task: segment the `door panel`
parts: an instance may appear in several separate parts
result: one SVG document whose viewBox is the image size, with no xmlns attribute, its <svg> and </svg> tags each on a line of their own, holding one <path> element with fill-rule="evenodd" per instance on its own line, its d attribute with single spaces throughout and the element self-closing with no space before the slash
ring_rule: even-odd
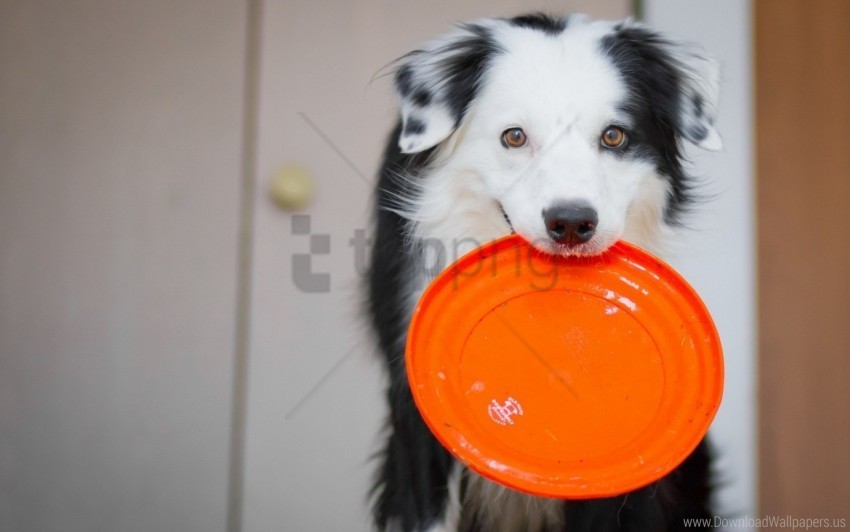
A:
<svg viewBox="0 0 850 532">
<path fill-rule="evenodd" d="M 223 1 L 59 2 L 0 2 L 0 529 L 7 531 L 224 531 L 236 280 L 245 9 L 243 4 Z"/>
<path fill-rule="evenodd" d="M 601 17 L 621 18 L 627 14 L 629 1 L 541 2 L 478 1 L 470 2 L 425 2 L 378 0 L 327 4 L 306 1 L 274 0 L 265 3 L 260 108 L 259 181 L 257 204 L 246 452 L 244 530 L 367 530 L 367 493 L 376 464 L 367 460 L 381 445 L 379 434 L 384 414 L 382 375 L 367 335 L 358 299 L 357 256 L 351 242 L 356 230 L 368 228 L 371 192 L 383 144 L 396 115 L 388 72 L 384 67 L 425 40 L 449 29 L 452 23 L 484 16 L 507 15 L 543 8 L 555 12 L 586 11 Z M 292 256 L 309 254 L 310 236 L 294 233 L 293 216 L 276 209 L 265 194 L 269 180 L 280 165 L 291 162 L 307 166 L 316 180 L 315 200 L 306 210 L 312 235 L 329 235 L 329 253 L 314 253 L 310 259 L 313 271 L 330 274 L 329 292 L 304 293 L 292 282 Z"/>
</svg>

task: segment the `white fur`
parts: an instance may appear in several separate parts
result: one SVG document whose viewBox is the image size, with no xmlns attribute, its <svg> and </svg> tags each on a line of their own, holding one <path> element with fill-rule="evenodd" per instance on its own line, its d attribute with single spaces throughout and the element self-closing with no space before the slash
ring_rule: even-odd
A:
<svg viewBox="0 0 850 532">
<path fill-rule="evenodd" d="M 546 530 L 561 527 L 563 519 L 562 510 L 563 500 L 533 497 L 492 482 L 474 472 L 467 470 L 467 483 L 464 504 L 468 510 L 482 509 L 478 518 L 482 528 L 490 532 L 513 532 Z"/>
</svg>

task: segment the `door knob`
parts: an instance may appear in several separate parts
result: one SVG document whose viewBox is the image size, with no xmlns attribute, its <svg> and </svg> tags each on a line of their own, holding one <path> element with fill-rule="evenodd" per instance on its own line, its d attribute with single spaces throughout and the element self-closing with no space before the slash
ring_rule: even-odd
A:
<svg viewBox="0 0 850 532">
<path fill-rule="evenodd" d="M 271 198 L 280 208 L 290 211 L 302 210 L 309 202 L 313 195 L 314 184 L 312 175 L 306 167 L 296 164 L 286 164 L 277 170 L 272 177 L 269 187 L 269 194 Z"/>
</svg>

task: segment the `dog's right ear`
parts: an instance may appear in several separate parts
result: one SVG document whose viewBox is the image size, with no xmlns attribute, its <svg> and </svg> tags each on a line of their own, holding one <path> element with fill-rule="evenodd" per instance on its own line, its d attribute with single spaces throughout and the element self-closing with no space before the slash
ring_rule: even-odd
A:
<svg viewBox="0 0 850 532">
<path fill-rule="evenodd" d="M 403 125 L 398 145 L 403 153 L 417 153 L 432 147 L 446 139 L 456 130 L 475 96 L 490 59 L 500 50 L 492 34 L 495 26 L 502 21 L 495 19 L 460 26 L 454 31 L 401 58 L 401 65 L 395 73 L 395 84 Z"/>
</svg>

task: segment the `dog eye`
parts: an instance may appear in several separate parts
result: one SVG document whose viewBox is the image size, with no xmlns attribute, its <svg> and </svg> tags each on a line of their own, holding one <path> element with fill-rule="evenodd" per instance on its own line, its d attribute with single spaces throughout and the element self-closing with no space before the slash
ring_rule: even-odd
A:
<svg viewBox="0 0 850 532">
<path fill-rule="evenodd" d="M 521 128 L 509 128 L 502 133 L 502 143 L 505 148 L 520 148 L 527 144 L 527 136 Z"/>
<path fill-rule="evenodd" d="M 616 126 L 608 126 L 603 133 L 601 137 L 601 143 L 605 148 L 615 149 L 624 147 L 627 140 L 627 136 L 624 130 Z"/>
</svg>

